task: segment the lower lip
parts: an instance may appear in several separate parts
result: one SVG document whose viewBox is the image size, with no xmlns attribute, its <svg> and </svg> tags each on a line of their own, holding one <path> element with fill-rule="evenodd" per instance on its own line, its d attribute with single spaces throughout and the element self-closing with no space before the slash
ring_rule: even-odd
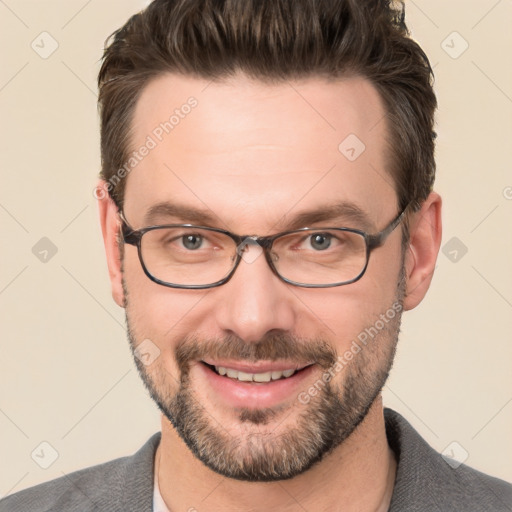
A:
<svg viewBox="0 0 512 512">
<path fill-rule="evenodd" d="M 292 377 L 284 378 L 266 383 L 245 382 L 225 376 L 221 376 L 200 361 L 197 365 L 211 387 L 222 400 L 232 407 L 241 407 L 255 409 L 272 407 L 288 400 L 297 398 L 298 394 L 306 388 L 305 380 L 312 374 L 315 365 L 311 365 L 297 372 Z"/>
</svg>

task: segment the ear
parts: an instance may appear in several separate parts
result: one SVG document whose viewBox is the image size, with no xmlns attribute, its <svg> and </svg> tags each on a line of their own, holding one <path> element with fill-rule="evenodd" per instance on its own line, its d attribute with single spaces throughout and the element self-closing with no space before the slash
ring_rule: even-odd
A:
<svg viewBox="0 0 512 512">
<path fill-rule="evenodd" d="M 107 192 L 107 184 L 101 179 L 97 186 L 95 195 L 98 200 L 100 221 L 102 233 L 106 254 L 112 293 L 114 300 L 120 307 L 124 307 L 124 293 L 122 283 L 122 273 L 121 258 L 118 241 L 120 230 L 120 225 L 118 215 L 118 208 Z"/>
<path fill-rule="evenodd" d="M 405 257 L 405 268 L 407 281 L 406 290 L 406 295 L 404 299 L 404 310 L 411 310 L 421 302 L 426 294 L 431 282 L 441 242 L 442 232 L 441 209 L 442 201 L 440 196 L 433 191 L 427 198 L 419 211 L 411 216 L 409 229 L 410 233 L 410 238 Z"/>
</svg>

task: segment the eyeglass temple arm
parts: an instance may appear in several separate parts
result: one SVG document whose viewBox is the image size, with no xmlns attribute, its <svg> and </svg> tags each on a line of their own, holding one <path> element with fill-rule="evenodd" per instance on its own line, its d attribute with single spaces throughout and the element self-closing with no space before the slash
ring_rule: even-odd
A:
<svg viewBox="0 0 512 512">
<path fill-rule="evenodd" d="M 405 216 L 406 212 L 412 203 L 408 203 L 393 221 L 386 227 L 380 232 L 372 235 L 368 235 L 368 245 L 370 249 L 380 247 L 384 243 L 387 238 L 396 228 L 401 222 Z"/>
<path fill-rule="evenodd" d="M 141 237 L 140 233 L 132 228 L 128 223 L 122 211 L 118 212 L 121 222 L 121 232 L 122 240 L 126 243 L 132 245 L 137 245 Z"/>
</svg>

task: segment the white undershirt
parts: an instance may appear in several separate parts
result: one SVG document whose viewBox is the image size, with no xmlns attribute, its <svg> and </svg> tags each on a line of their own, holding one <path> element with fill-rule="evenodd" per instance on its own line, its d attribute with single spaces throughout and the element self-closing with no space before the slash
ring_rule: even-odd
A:
<svg viewBox="0 0 512 512">
<path fill-rule="evenodd" d="M 156 465 L 155 463 L 154 481 L 153 502 L 153 512 L 170 512 L 165 503 L 160 493 L 158 483 L 158 479 Z"/>
</svg>

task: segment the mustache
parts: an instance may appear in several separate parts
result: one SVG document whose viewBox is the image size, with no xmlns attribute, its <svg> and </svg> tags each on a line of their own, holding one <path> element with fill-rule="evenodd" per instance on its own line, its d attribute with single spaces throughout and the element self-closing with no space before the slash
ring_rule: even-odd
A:
<svg viewBox="0 0 512 512">
<path fill-rule="evenodd" d="M 261 360 L 272 361 L 284 360 L 296 362 L 300 365 L 304 364 L 315 363 L 319 364 L 322 368 L 327 369 L 335 364 L 337 359 L 337 351 L 323 339 L 310 339 L 297 337 L 286 333 L 270 333 L 257 342 L 248 342 L 235 335 L 229 335 L 219 338 L 204 339 L 195 335 L 186 337 L 179 342 L 175 350 L 176 361 L 183 375 L 188 374 L 191 363 L 195 361 L 207 359 L 229 359 L 253 363 Z"/>
</svg>

